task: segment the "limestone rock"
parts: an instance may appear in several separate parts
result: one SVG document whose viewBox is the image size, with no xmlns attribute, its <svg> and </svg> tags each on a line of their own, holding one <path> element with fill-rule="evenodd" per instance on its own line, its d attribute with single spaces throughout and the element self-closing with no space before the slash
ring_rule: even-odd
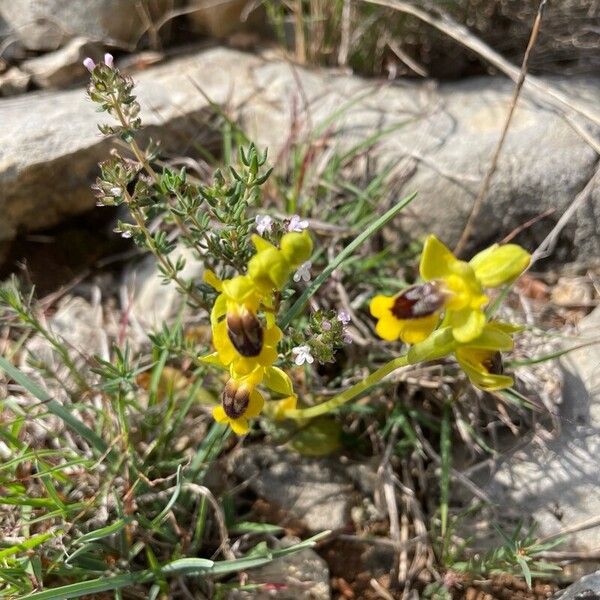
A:
<svg viewBox="0 0 600 600">
<path fill-rule="evenodd" d="M 600 514 L 600 473 L 598 469 L 598 457 L 600 450 L 600 345 L 592 345 L 569 353 L 561 361 L 564 372 L 563 401 L 561 408 L 562 431 L 558 439 L 530 444 L 507 458 L 492 475 L 484 489 L 496 504 L 503 507 L 503 516 L 519 518 L 525 515 L 531 516 L 539 525 L 538 532 L 541 536 L 550 535 L 593 519 Z M 578 531 L 565 539 L 570 548 L 586 550 L 597 548 L 600 535 L 600 522 L 596 526 Z M 600 309 L 598 308 L 580 323 L 581 341 L 598 339 L 600 332 Z"/>
<path fill-rule="evenodd" d="M 145 26 L 139 11 L 136 7 L 136 0 L 16 0 L 0 0 L 0 14 L 27 48 L 35 50 L 54 50 L 73 37 L 80 36 L 117 45 L 136 43 L 144 32 Z M 169 3 L 162 0 L 154 0 L 147 3 L 153 18 L 163 14 Z"/>
<path fill-rule="evenodd" d="M 600 596 L 600 571 L 596 572 L 585 576 L 565 590 L 558 592 L 553 598 L 553 600 L 597 600 Z"/>
<path fill-rule="evenodd" d="M 131 294 L 132 303 L 131 308 L 131 316 L 141 325 L 144 331 L 159 329 L 164 322 L 175 316 L 183 300 L 174 283 L 164 284 L 162 275 L 158 270 L 155 258 L 148 255 L 142 262 L 129 268 L 125 275 L 125 287 Z M 202 262 L 198 260 L 189 248 L 181 247 L 173 251 L 171 258 L 175 263 L 180 255 L 185 259 L 186 264 L 180 275 L 183 280 L 200 280 L 204 269 Z"/>
<path fill-rule="evenodd" d="M 24 61 L 20 66 L 23 71 L 30 74 L 34 83 L 42 88 L 60 88 L 68 85 L 75 81 L 83 79 L 88 73 L 82 63 L 83 59 L 89 56 L 96 61 L 100 60 L 102 53 L 100 48 L 86 39 L 79 37 L 72 40 L 59 50 Z"/>
<path fill-rule="evenodd" d="M 289 106 L 304 106 L 299 124 L 311 122 L 313 127 L 326 126 L 332 132 L 324 141 L 326 151 L 343 153 L 369 139 L 378 138 L 369 163 L 375 172 L 391 166 L 390 197 L 381 199 L 381 209 L 409 192 L 418 191 L 418 198 L 396 220 L 390 231 L 413 236 L 434 232 L 452 246 L 460 235 L 500 134 L 512 92 L 512 84 L 500 78 L 481 78 L 435 87 L 428 83 L 403 82 L 386 85 L 328 71 L 313 71 L 291 66 L 284 62 L 219 48 L 211 49 L 146 70 L 135 75 L 145 128 L 143 135 L 163 140 L 165 151 L 181 152 L 196 143 L 203 118 L 213 111 L 193 82 L 198 82 L 210 99 L 219 104 L 237 108 L 237 117 L 248 134 L 262 147 L 268 147 L 273 161 L 285 150 L 293 116 Z M 45 95 L 32 93 L 18 101 L 0 100 L 0 122 L 6 124 L 0 135 L 0 208 L 5 216 L 0 224 L 0 240 L 12 238 L 19 227 L 34 229 L 54 224 L 65 216 L 90 208 L 94 203 L 89 187 L 97 171 L 96 162 L 105 158 L 113 142 L 99 137 L 96 126 L 99 116 L 80 90 Z M 496 241 L 549 207 L 556 212 L 523 233 L 518 240 L 533 250 L 592 176 L 598 164 L 595 152 L 558 114 L 523 96 L 520 101 L 491 188 L 474 232 L 473 247 Z M 563 231 L 562 248 L 569 257 L 587 260 L 600 254 L 600 185 Z M 600 78 L 585 81 L 569 80 L 569 92 L 591 106 L 600 89 Z"/>
<path fill-rule="evenodd" d="M 300 455 L 285 449 L 260 445 L 243 448 L 231 456 L 230 465 L 233 472 L 240 479 L 248 482 L 249 487 L 258 495 L 295 518 L 301 520 L 308 529 L 313 532 L 341 528 L 350 522 L 350 511 L 354 500 L 353 495 L 354 487 L 351 480 L 337 461 L 330 458 L 313 458 Z"/>
</svg>

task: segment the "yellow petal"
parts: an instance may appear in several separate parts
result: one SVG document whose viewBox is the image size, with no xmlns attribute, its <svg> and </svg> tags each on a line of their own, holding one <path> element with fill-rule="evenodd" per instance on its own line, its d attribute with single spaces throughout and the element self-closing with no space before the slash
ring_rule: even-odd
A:
<svg viewBox="0 0 600 600">
<path fill-rule="evenodd" d="M 498 327 L 499 323 L 488 323 L 485 326 L 481 334 L 476 338 L 468 343 L 469 347 L 482 350 L 497 351 L 506 351 L 512 349 L 513 345 L 513 341 L 511 335 L 512 331 L 507 331 L 500 327 Z"/>
<path fill-rule="evenodd" d="M 477 254 L 469 263 L 474 270 L 477 278 L 484 287 L 497 287 L 510 282 L 517 278 L 528 266 L 531 258 L 529 253 L 518 245 L 510 244 L 504 245 L 494 245 Z"/>
<path fill-rule="evenodd" d="M 222 363 L 228 366 L 238 354 L 230 340 L 227 331 L 227 325 L 225 319 L 213 327 L 213 344 L 217 352 Z"/>
<path fill-rule="evenodd" d="M 218 406 L 214 407 L 212 413 L 212 415 L 216 422 L 220 423 L 224 423 L 229 421 L 229 417 L 226 414 L 222 406 L 218 405 Z"/>
<path fill-rule="evenodd" d="M 394 304 L 395 297 L 391 296 L 378 295 L 373 297 L 371 301 L 369 306 L 371 315 L 376 318 L 382 318 L 390 314 L 390 312 Z"/>
<path fill-rule="evenodd" d="M 388 314 L 379 319 L 375 328 L 378 335 L 383 339 L 389 341 L 394 341 L 398 339 L 404 325 L 404 321 L 397 320 L 390 312 Z"/>
<path fill-rule="evenodd" d="M 255 417 L 260 414 L 263 408 L 264 404 L 264 399 L 262 395 L 257 390 L 253 390 L 250 394 L 250 398 L 248 406 L 243 416 L 247 418 Z"/>
<path fill-rule="evenodd" d="M 426 339 L 432 332 L 435 328 L 439 320 L 439 315 L 435 313 L 426 317 L 403 320 L 403 326 L 400 333 L 400 338 L 407 344 L 413 344 L 418 343 Z"/>
<path fill-rule="evenodd" d="M 256 234 L 253 234 L 251 237 L 252 242 L 257 250 L 257 252 L 261 252 L 265 250 L 276 249 L 274 245 L 267 241 L 267 240 Z"/>
<path fill-rule="evenodd" d="M 210 317 L 211 321 L 211 325 L 214 326 L 218 323 L 219 319 L 225 315 L 227 311 L 227 296 L 222 293 L 217 298 L 212 308 Z"/>
<path fill-rule="evenodd" d="M 218 351 L 210 354 L 204 355 L 199 357 L 199 360 L 204 363 L 221 367 L 225 367 L 219 356 Z"/>
<path fill-rule="evenodd" d="M 293 394 L 293 385 L 289 376 L 281 369 L 277 367 L 270 366 L 265 370 L 265 374 L 263 382 L 267 388 L 281 395 L 286 396 Z"/>
<path fill-rule="evenodd" d="M 444 278 L 451 274 L 453 266 L 458 260 L 446 246 L 434 236 L 430 235 L 426 239 L 421 257 L 420 266 L 420 272 L 421 276 L 425 281 Z"/>
<path fill-rule="evenodd" d="M 264 335 L 264 344 L 271 346 L 275 346 L 282 338 L 283 334 L 280 328 L 276 326 L 266 328 Z"/>
<path fill-rule="evenodd" d="M 244 416 L 239 418 L 230 420 L 229 423 L 232 430 L 239 436 L 244 435 L 249 432 L 249 425 L 248 420 Z"/>
<path fill-rule="evenodd" d="M 252 295 L 256 293 L 256 286 L 250 277 L 240 275 L 223 282 L 223 292 L 227 295 L 229 299 L 241 304 L 248 300 Z"/>
<path fill-rule="evenodd" d="M 206 283 L 218 291 L 222 291 L 222 282 L 216 275 L 212 270 L 208 269 L 203 272 L 203 279 L 205 283 Z"/>
<path fill-rule="evenodd" d="M 479 336 L 483 331 L 486 321 L 485 314 L 480 310 L 474 310 L 468 307 L 458 311 L 454 311 L 448 314 L 445 322 L 452 327 L 453 336 L 458 342 L 465 343 L 470 342 Z"/>
</svg>

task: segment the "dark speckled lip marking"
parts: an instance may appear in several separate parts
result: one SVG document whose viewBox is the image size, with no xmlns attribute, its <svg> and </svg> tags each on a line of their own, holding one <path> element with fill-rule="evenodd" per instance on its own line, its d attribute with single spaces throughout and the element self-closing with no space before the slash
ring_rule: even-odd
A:
<svg viewBox="0 0 600 600">
<path fill-rule="evenodd" d="M 395 299 L 394 304 L 391 309 L 392 314 L 398 319 L 403 320 L 415 319 L 430 316 L 439 310 L 443 305 L 446 297 L 436 282 L 427 282 L 427 283 L 415 285 L 400 293 Z"/>
</svg>

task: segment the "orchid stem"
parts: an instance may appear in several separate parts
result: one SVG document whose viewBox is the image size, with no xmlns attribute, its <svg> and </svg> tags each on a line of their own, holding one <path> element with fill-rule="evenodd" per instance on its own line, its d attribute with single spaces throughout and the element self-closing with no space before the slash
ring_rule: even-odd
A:
<svg viewBox="0 0 600 600">
<path fill-rule="evenodd" d="M 394 371 L 409 364 L 407 355 L 403 355 L 390 361 L 372 373 L 365 379 L 325 402 L 315 406 L 303 409 L 290 410 L 285 413 L 286 418 L 299 419 L 311 418 L 328 413 L 361 395 L 367 390 L 381 382 L 385 377 Z"/>
</svg>

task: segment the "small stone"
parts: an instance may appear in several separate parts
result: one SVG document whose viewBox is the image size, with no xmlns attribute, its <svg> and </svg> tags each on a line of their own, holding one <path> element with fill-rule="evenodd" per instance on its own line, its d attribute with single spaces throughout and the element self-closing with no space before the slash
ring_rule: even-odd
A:
<svg viewBox="0 0 600 600">
<path fill-rule="evenodd" d="M 267 565 L 248 571 L 248 584 L 265 584 L 264 587 L 248 592 L 236 590 L 229 593 L 228 600 L 330 600 L 329 572 L 327 564 L 313 549 L 307 549 L 275 560 Z M 299 543 L 301 539 L 290 537 L 284 537 L 278 544 L 283 548 Z"/>
<path fill-rule="evenodd" d="M 261 445 L 243 448 L 230 457 L 230 467 L 238 478 L 248 482 L 249 487 L 258 495 L 303 522 L 309 531 L 315 532 L 344 528 L 351 520 L 350 512 L 354 501 L 354 486 L 339 462 L 329 458 L 314 458 L 303 456 L 283 448 L 270 447 Z"/>
<path fill-rule="evenodd" d="M 21 94 L 26 91 L 31 80 L 31 76 L 27 73 L 24 72 L 17 67 L 12 67 L 4 73 L 0 75 L 0 96 L 9 96 Z"/>
<path fill-rule="evenodd" d="M 597 572 L 585 576 L 575 583 L 566 589 L 561 591 L 554 595 L 552 600 L 600 600 L 600 571 L 595 571 Z"/>
<path fill-rule="evenodd" d="M 0 14 L 26 47 L 33 50 L 55 50 L 73 37 L 82 36 L 96 40 L 110 42 L 115 45 L 126 44 L 136 44 L 145 31 L 145 24 L 142 16 L 136 8 L 139 0 L 79 0 L 75 1 L 55 0 L 0 0 Z M 156 0 L 148 3 L 151 18 L 155 23 L 168 9 L 171 3 L 166 0 Z"/>
<path fill-rule="evenodd" d="M 25 61 L 21 65 L 21 69 L 25 72 L 30 74 L 34 83 L 43 88 L 62 88 L 89 75 L 82 62 L 87 56 L 97 61 L 101 58 L 101 48 L 84 38 L 78 37 L 70 41 L 67 45 L 60 49 Z"/>
</svg>

